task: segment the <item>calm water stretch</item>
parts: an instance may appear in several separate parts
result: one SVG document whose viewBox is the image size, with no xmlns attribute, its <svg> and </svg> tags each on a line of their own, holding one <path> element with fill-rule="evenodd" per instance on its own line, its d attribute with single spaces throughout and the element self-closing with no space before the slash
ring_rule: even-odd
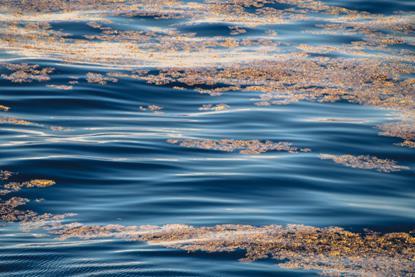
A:
<svg viewBox="0 0 415 277">
<path fill-rule="evenodd" d="M 349 1 L 283 0 L 75 0 L 1 0 L 0 5 L 0 276 L 415 276 L 415 61 L 415 3 L 410 0 Z"/>
</svg>

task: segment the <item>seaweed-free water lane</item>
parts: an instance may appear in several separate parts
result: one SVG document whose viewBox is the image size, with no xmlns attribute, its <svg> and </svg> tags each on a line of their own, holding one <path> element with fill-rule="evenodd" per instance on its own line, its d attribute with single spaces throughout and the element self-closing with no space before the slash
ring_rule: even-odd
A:
<svg viewBox="0 0 415 277">
<path fill-rule="evenodd" d="M 415 258 L 415 175 L 415 5 L 413 1 L 217 0 L 208 0 L 43 1 L 3 0 L 0 5 L 0 276 L 290 276 L 339 275 L 414 276 Z"/>
</svg>

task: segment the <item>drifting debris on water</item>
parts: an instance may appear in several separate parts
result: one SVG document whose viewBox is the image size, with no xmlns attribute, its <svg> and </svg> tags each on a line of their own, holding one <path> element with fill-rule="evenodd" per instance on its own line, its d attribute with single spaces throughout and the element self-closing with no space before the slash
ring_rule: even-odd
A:
<svg viewBox="0 0 415 277">
<path fill-rule="evenodd" d="M 71 214 L 54 215 L 47 213 L 43 214 L 39 214 L 31 210 L 19 210 L 17 208 L 26 204 L 30 201 L 29 199 L 15 196 L 6 200 L 0 199 L 0 221 L 9 222 L 19 222 L 22 228 L 28 228 L 29 226 L 33 229 L 43 228 L 44 230 L 48 230 L 54 227 L 58 227 L 62 226 L 62 220 L 67 217 L 75 215 Z M 2 189 L 0 191 L 0 196 L 4 196 L 8 194 L 17 192 L 24 188 L 46 188 L 54 185 L 55 181 L 47 179 L 33 179 L 33 180 L 21 182 L 11 182 L 4 184 Z M 13 174 L 12 172 L 1 170 L 0 173 L 0 179 L 3 181 L 7 181 Z"/>
<path fill-rule="evenodd" d="M 55 181 L 51 180 L 38 179 L 34 179 L 34 180 L 23 182 L 14 182 L 8 183 L 3 186 L 4 190 L 0 191 L 0 195 L 5 195 L 12 192 L 16 192 L 21 190 L 23 188 L 36 188 L 34 187 L 40 188 L 52 186 L 55 184 Z"/>
<path fill-rule="evenodd" d="M 8 75 L 3 73 L 1 76 L 2 78 L 10 81 L 16 83 L 29 83 L 33 81 L 37 81 L 41 82 L 50 80 L 49 74 L 51 74 L 55 69 L 51 67 L 42 68 L 42 70 L 39 65 L 19 64 L 12 64 L 1 64 L 0 65 L 5 67 L 9 70 L 14 72 Z"/>
<path fill-rule="evenodd" d="M 50 128 L 52 131 L 56 131 L 58 132 L 63 131 L 67 131 L 71 129 L 65 127 L 59 126 L 50 126 Z"/>
<path fill-rule="evenodd" d="M 25 221 L 33 221 L 38 215 L 34 211 L 28 210 L 18 210 L 17 207 L 24 205 L 29 202 L 29 199 L 15 196 L 7 200 L 0 199 L 0 221 L 10 222 L 17 221 L 21 223 Z M 33 180 L 22 182 L 11 182 L 4 184 L 2 189 L 0 191 L 0 196 L 4 196 L 10 193 L 17 192 L 24 188 L 42 188 L 52 186 L 56 183 L 52 180 L 42 179 L 33 179 Z M 6 181 L 15 174 L 9 171 L 8 171 L 0 170 L 0 180 Z M 54 218 L 55 216 L 49 214 L 49 218 Z"/>
<path fill-rule="evenodd" d="M 50 213 L 39 214 L 31 210 L 21 210 L 17 209 L 17 208 L 30 202 L 28 198 L 13 197 L 5 201 L 0 201 L 0 221 L 9 222 L 18 222 L 20 226 L 23 231 L 28 231 L 41 229 L 47 231 L 52 230 L 55 228 L 61 228 L 64 226 L 62 222 L 65 218 L 74 216 L 76 214 L 69 213 L 58 215 L 48 214 Z"/>
<path fill-rule="evenodd" d="M 33 211 L 25 211 L 17 210 L 16 208 L 25 204 L 29 202 L 29 199 L 25 198 L 17 197 L 13 197 L 5 201 L 0 201 L 0 220 L 2 221 L 9 222 L 20 221 L 29 218 L 35 214 Z"/>
<path fill-rule="evenodd" d="M 0 180 L 6 181 L 7 180 L 14 174 L 13 172 L 5 170 L 0 170 Z"/>
<path fill-rule="evenodd" d="M 410 140 L 406 140 L 401 143 L 396 144 L 403 147 L 411 148 L 415 148 L 415 142 Z"/>
<path fill-rule="evenodd" d="M 0 118 L 0 124 L 5 124 L 22 125 L 29 125 L 34 123 L 26 120 L 9 117 L 5 117 L 7 118 Z"/>
<path fill-rule="evenodd" d="M 35 180 L 30 180 L 32 181 L 22 183 L 25 187 L 29 188 L 38 187 L 47 187 L 52 186 L 57 183 L 56 182 L 52 180 L 42 179 L 33 179 Z"/>
<path fill-rule="evenodd" d="M 88 83 L 94 83 L 98 84 L 105 85 L 109 82 L 115 83 L 118 82 L 118 79 L 111 77 L 107 77 L 103 75 L 102 74 L 89 72 L 87 75 L 86 80 L 87 78 Z"/>
<path fill-rule="evenodd" d="M 219 104 L 215 105 L 209 104 L 208 104 L 201 105 L 203 106 L 198 109 L 201 111 L 225 111 L 230 109 L 230 106 L 226 104 Z"/>
<path fill-rule="evenodd" d="M 384 136 L 397 137 L 404 139 L 406 141 L 410 141 L 415 139 L 415 114 L 414 117 L 410 118 L 406 118 L 406 117 L 401 121 L 389 123 L 378 125 L 378 129 L 380 130 L 380 134 Z"/>
<path fill-rule="evenodd" d="M 140 105 L 139 110 L 144 112 L 147 111 L 153 112 L 156 113 L 160 112 L 163 108 L 161 106 L 153 105 L 150 105 L 146 106 L 141 106 Z"/>
<path fill-rule="evenodd" d="M 19 210 L 17 208 L 26 204 L 30 201 L 29 199 L 16 196 L 3 201 L 0 197 L 0 221 L 9 222 L 18 222 L 24 230 L 37 229 L 41 228 L 45 230 L 53 229 L 55 227 L 61 227 L 63 219 L 75 215 L 70 213 L 59 215 L 55 215 L 47 213 L 43 214 L 39 214 L 31 210 Z M 53 186 L 56 181 L 45 179 L 33 179 L 33 180 L 21 182 L 12 182 L 4 184 L 2 189 L 0 191 L 0 196 L 4 196 L 8 194 L 17 192 L 24 188 L 43 188 Z M 12 173 L 7 171 L 0 171 L 2 181 L 8 180 L 12 175 Z M 36 202 L 42 201 L 40 200 Z"/>
<path fill-rule="evenodd" d="M 61 90 L 72 90 L 73 88 L 73 86 L 71 85 L 47 85 L 48 88 L 51 88 Z"/>
<path fill-rule="evenodd" d="M 5 105 L 0 105 L 0 111 L 2 111 L 6 112 L 10 110 L 10 107 L 4 106 Z"/>
<path fill-rule="evenodd" d="M 233 35 L 238 35 L 243 34 L 247 32 L 246 29 L 243 28 L 238 26 L 229 26 L 230 32 L 231 30 L 230 34 Z"/>
<path fill-rule="evenodd" d="M 381 159 L 377 157 L 373 156 L 365 155 L 356 156 L 350 155 L 340 155 L 324 154 L 320 154 L 320 158 L 324 160 L 332 160 L 336 163 L 344 165 L 348 167 L 363 169 L 374 169 L 380 172 L 384 172 L 386 173 L 404 170 L 409 170 L 410 168 L 406 166 L 397 165 L 395 161 L 387 159 Z"/>
<path fill-rule="evenodd" d="M 97 73 L 87 73 L 88 82 L 104 85 L 119 80 L 113 77 L 140 79 L 155 85 L 166 86 L 171 85 L 178 89 L 192 89 L 201 93 L 217 96 L 230 91 L 256 92 L 260 94 L 256 102 L 258 106 L 284 105 L 302 101 L 332 102 L 341 100 L 406 112 L 413 120 L 415 103 L 413 92 L 415 88 L 413 51 L 394 47 L 399 44 L 414 45 L 412 37 L 414 14 L 410 12 L 388 15 L 373 14 L 341 7 L 314 0 L 274 0 L 208 1 L 204 2 L 132 0 L 126 1 L 76 1 L 76 4 L 61 0 L 56 0 L 45 3 L 6 0 L 2 2 L 0 20 L 0 33 L 4 39 L 0 40 L 0 49 L 25 57 L 37 57 L 53 59 L 67 63 L 84 63 L 108 66 L 128 70 L 122 73 L 110 72 L 105 75 Z M 185 25 L 220 22 L 228 25 L 233 35 L 243 33 L 248 27 L 265 29 L 267 36 L 256 38 L 245 36 L 228 38 L 220 35 L 201 38 L 191 32 L 179 30 L 177 26 L 152 30 L 116 30 L 108 18 L 112 16 L 150 16 L 156 19 L 177 18 L 187 18 Z M 303 22 L 318 21 L 316 28 L 302 30 L 309 35 L 338 34 L 360 37 L 361 40 L 332 45 L 309 45 L 292 41 L 288 39 L 283 42 L 275 39 L 274 24 Z M 2 77 L 15 82 L 23 82 L 49 80 L 48 74 L 54 69 L 40 69 L 38 65 L 17 64 L 4 64 L 7 68 L 17 72 Z M 96 34 L 85 34 L 82 39 L 68 38 L 66 34 L 52 29 L 50 23 L 56 20 L 83 20 L 91 27 L 97 30 Z M 273 4 L 289 5 L 289 8 L 274 8 Z M 148 71 L 149 66 L 155 71 Z"/>
<path fill-rule="evenodd" d="M 196 251 L 217 252 L 231 252 L 241 249 L 246 252 L 245 257 L 241 261 L 250 262 L 267 258 L 271 258 L 277 260 L 280 267 L 295 269 L 318 270 L 325 275 L 370 275 L 401 276 L 412 273 L 414 269 L 415 247 L 415 237 L 408 233 L 392 233 L 386 234 L 368 233 L 364 235 L 353 233 L 337 227 L 322 228 L 300 225 L 289 225 L 285 226 L 273 225 L 258 227 L 247 225 L 219 225 L 211 227 L 196 227 L 178 224 L 160 226 L 125 226 L 119 225 L 93 226 L 83 225 L 63 227 L 51 232 L 59 235 L 60 239 L 78 238 L 83 239 L 114 238 L 142 241 L 171 248 L 180 249 L 192 252 Z"/>
<path fill-rule="evenodd" d="M 30 232 L 37 230 L 45 231 L 51 235 L 56 235 L 60 240 L 73 239 L 92 239 L 113 238 L 134 241 L 144 241 L 150 244 L 189 251 L 224 252 L 231 252 L 240 249 L 245 251 L 245 257 L 240 261 L 249 262 L 267 258 L 275 259 L 279 267 L 308 270 L 318 270 L 324 275 L 372 275 L 401 276 L 409 274 L 414 271 L 415 249 L 415 238 L 412 233 L 390 233 L 382 234 L 370 232 L 365 234 L 353 233 L 337 227 L 322 228 L 302 225 L 277 225 L 259 226 L 227 224 L 210 227 L 194 227 L 189 225 L 173 224 L 161 226 L 144 225 L 138 226 L 108 225 L 85 225 L 77 222 L 67 223 L 65 219 L 76 215 L 71 213 L 56 215 L 47 213 L 39 214 L 31 210 L 21 210 L 17 208 L 28 203 L 30 199 L 18 197 L 13 197 L 4 201 L 0 201 L 0 220 L 7 222 L 18 222 L 23 231 Z M 31 181 L 10 183 L 4 187 L 18 190 L 22 188 L 47 187 L 56 183 L 52 180 L 44 179 L 36 179 Z"/>
<path fill-rule="evenodd" d="M 219 225 L 212 227 L 195 227 L 187 225 L 175 224 L 160 226 L 143 225 L 139 226 L 107 225 L 84 225 L 76 222 L 72 223 L 64 223 L 65 218 L 75 216 L 69 213 L 60 215 L 44 214 L 40 215 L 30 210 L 18 210 L 17 208 L 29 202 L 28 198 L 14 197 L 4 202 L 0 201 L 0 220 L 8 222 L 19 221 L 22 230 L 28 232 L 36 230 L 42 230 L 46 231 L 62 240 L 77 238 L 86 240 L 93 239 L 112 238 L 136 241 L 144 241 L 150 244 L 189 251 L 224 252 L 231 252 L 240 249 L 245 251 L 245 257 L 240 261 L 247 262 L 268 258 L 278 260 L 277 265 L 284 268 L 311 270 L 318 270 L 324 275 L 373 275 L 400 276 L 411 273 L 414 269 L 415 249 L 415 237 L 410 233 L 389 233 L 385 234 L 369 233 L 362 235 L 358 233 L 353 233 L 337 227 L 322 228 L 300 225 L 289 225 L 285 226 L 273 225 L 259 227 L 247 225 Z"/>
<path fill-rule="evenodd" d="M 410 56 L 403 52 L 387 47 L 394 43 L 414 44 L 409 35 L 412 29 L 413 13 L 401 13 L 397 15 L 375 15 L 326 4 L 320 1 L 208 1 L 204 2 L 131 0 L 123 1 L 78 1 L 73 5 L 65 1 L 56 1 L 52 5 L 30 4 L 25 1 L 2 1 L 0 21 L 5 23 L 0 28 L 0 33 L 4 34 L 4 40 L 0 42 L 0 48 L 11 51 L 23 56 L 48 57 L 71 62 L 100 63 L 130 67 L 153 65 L 159 67 L 183 66 L 190 67 L 223 64 L 230 62 L 269 60 L 275 58 L 274 54 L 285 54 L 287 49 L 281 49 L 279 45 L 290 46 L 290 41 L 282 43 L 274 39 L 273 25 L 315 20 L 323 22 L 318 27 L 325 31 L 350 33 L 363 37 L 362 41 L 330 47 L 334 51 L 343 54 L 363 53 L 367 56 L 377 58 L 386 55 L 372 50 L 384 50 L 393 56 Z M 151 16 L 156 19 L 177 18 L 186 18 L 189 25 L 207 22 L 222 22 L 230 25 L 231 35 L 243 33 L 246 27 L 260 27 L 267 29 L 266 36 L 259 38 L 242 37 L 230 38 L 218 35 L 213 37 L 200 39 L 193 32 L 180 31 L 173 26 L 167 30 L 117 30 L 108 25 L 110 16 Z M 53 30 L 48 22 L 57 21 L 83 20 L 91 27 L 101 31 L 98 35 L 84 35 L 82 39 L 67 38 L 65 34 Z M 310 49 L 293 44 L 289 54 L 301 52 L 304 58 L 309 55 Z M 292 8 L 280 9 L 270 7 L 265 4 L 289 4 Z M 248 7 L 255 7 L 255 11 L 248 11 Z M 322 50 L 314 48 L 313 54 Z"/>
<path fill-rule="evenodd" d="M 209 150 L 214 150 L 227 152 L 231 152 L 238 151 L 242 154 L 258 154 L 273 151 L 284 151 L 290 153 L 306 152 L 310 152 L 311 150 L 307 148 L 298 148 L 287 142 L 281 142 L 275 143 L 271 141 L 267 141 L 263 142 L 259 140 L 244 140 L 222 139 L 218 140 L 206 139 L 170 139 L 166 142 L 173 144 L 177 144 L 180 146 L 188 148 L 193 148 Z"/>
<path fill-rule="evenodd" d="M 413 46 L 414 13 L 402 13 L 385 16 L 338 7 L 315 0 L 260 0 L 210 1 L 148 0 L 104 1 L 84 0 L 71 1 L 63 0 L 41 1 L 3 0 L 0 9 L 0 49 L 22 57 L 49 59 L 67 63 L 85 63 L 123 69 L 132 71 L 127 73 L 87 73 L 87 82 L 104 85 L 122 78 L 139 79 L 158 86 L 172 86 L 177 89 L 189 89 L 214 96 L 233 91 L 257 92 L 256 106 L 285 105 L 301 101 L 332 102 L 341 100 L 406 112 L 409 119 L 415 118 L 414 79 L 408 77 L 415 72 L 413 65 L 413 51 L 394 47 L 399 44 Z M 186 225 L 144 226 L 89 226 L 78 223 L 66 224 L 62 222 L 66 215 L 39 215 L 32 211 L 21 211 L 16 208 L 29 202 L 27 198 L 14 197 L 0 203 L 0 219 L 4 221 L 19 221 L 26 230 L 41 228 L 56 234 L 62 239 L 77 238 L 87 239 L 111 237 L 143 241 L 189 251 L 231 251 L 242 249 L 246 251 L 245 261 L 252 261 L 267 257 L 280 261 L 280 266 L 299 269 L 320 270 L 327 274 L 342 275 L 411 275 L 414 271 L 414 236 L 408 233 L 376 234 L 370 233 L 363 236 L 334 227 L 322 228 L 297 225 L 256 227 L 243 225 L 219 225 L 212 227 L 194 227 Z M 212 36 L 199 38 L 194 33 L 178 30 L 174 25 L 164 30 L 118 30 L 105 25 L 111 16 L 150 16 L 158 20 L 173 18 L 187 18 L 185 25 L 215 22 L 236 25 L 230 28 L 232 36 L 246 33 L 246 27 L 268 29 L 262 38 Z M 257 154 L 270 151 L 309 152 L 307 148 L 300 149 L 288 143 L 253 140 L 224 140 L 172 139 L 167 142 L 187 147 L 250 154 Z M 317 26 L 325 34 L 345 34 L 359 37 L 363 40 L 337 45 L 314 45 L 298 44 L 288 39 L 275 40 L 275 24 L 294 24 L 298 22 L 323 22 Z M 400 171 L 408 168 L 391 161 L 369 156 L 336 155 L 322 154 L 321 158 L 354 168 L 375 169 L 382 172 Z M 54 69 L 25 64 L 5 64 L 10 73 L 0 75 L 4 79 L 16 83 L 49 80 Z M 66 34 L 52 30 L 49 22 L 81 20 L 100 33 L 84 35 L 81 39 L 67 38 Z M 400 122 L 380 126 L 381 134 L 405 139 L 400 145 L 410 147 L 414 145 L 414 124 L 405 119 Z M 14 182 L 4 185 L 3 195 L 25 188 L 53 186 L 54 181 L 38 179 L 26 182 Z M 0 123 L 28 125 L 32 122 L 14 118 L 1 118 Z M 162 107 L 152 105 L 139 108 L 143 111 L 159 112 Z M 227 106 L 205 106 L 201 109 L 225 110 Z M 274 8 L 272 4 L 288 4 L 289 8 Z M 317 34 L 314 27 L 303 32 Z M 154 67 L 153 71 L 141 70 L 142 67 Z M 2 178 L 9 179 L 9 174 L 1 172 Z M 9 107 L 0 106 L 0 110 L 5 111 Z M 79 82 L 73 79 L 69 85 Z"/>
</svg>

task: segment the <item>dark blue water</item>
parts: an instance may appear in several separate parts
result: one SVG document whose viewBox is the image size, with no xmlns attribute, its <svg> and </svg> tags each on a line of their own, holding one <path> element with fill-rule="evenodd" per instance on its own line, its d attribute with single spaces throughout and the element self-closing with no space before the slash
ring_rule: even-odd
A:
<svg viewBox="0 0 415 277">
<path fill-rule="evenodd" d="M 210 226 L 218 224 L 248 224 L 258 226 L 273 224 L 302 224 L 320 227 L 335 226 L 358 232 L 366 228 L 382 232 L 407 232 L 415 227 L 415 149 L 400 147 L 401 138 L 380 136 L 376 125 L 398 118 L 399 112 L 378 107 L 341 101 L 330 103 L 303 101 L 286 105 L 256 106 L 258 92 L 236 91 L 217 96 L 199 93 L 191 87 L 178 91 L 171 85 L 155 85 L 139 79 L 119 78 L 118 82 L 105 84 L 89 83 L 84 79 L 87 73 L 124 72 L 124 68 L 73 59 L 63 60 L 59 54 L 47 55 L 41 51 L 31 57 L 10 49 L 0 49 L 3 62 L 35 64 L 55 68 L 47 82 L 14 83 L 4 78 L 0 80 L 0 104 L 11 108 L 8 112 L 0 112 L 1 118 L 15 118 L 29 120 L 33 124 L 23 125 L 4 123 L 0 125 L 0 169 L 18 173 L 10 179 L 20 182 L 35 179 L 51 179 L 57 181 L 53 187 L 25 189 L 7 196 L 27 197 L 33 201 L 23 207 L 41 213 L 77 213 L 75 217 L 67 220 L 88 225 L 99 224 L 143 225 L 186 224 L 200 226 Z M 0 275 L 7 276 L 316 276 L 318 271 L 280 268 L 269 259 L 248 263 L 237 262 L 243 252 L 221 253 L 188 252 L 144 243 L 110 239 L 59 241 L 53 236 L 38 236 L 42 231 L 22 232 L 17 223 L 3 223 L 0 228 Z M 325 15 L 315 21 L 246 27 L 247 32 L 236 36 L 255 39 L 268 36 L 267 29 L 276 31 L 282 48 L 303 43 L 319 45 L 339 45 L 361 40 L 358 33 L 329 35 L 300 33 L 305 30 L 318 30 L 318 25 Z M 254 155 L 184 147 L 166 142 L 171 138 L 224 139 L 287 141 L 298 147 L 311 148 L 311 152 L 292 154 L 284 152 L 270 152 Z M 109 25 L 118 30 L 146 30 L 150 28 L 175 28 L 180 32 L 190 32 L 204 39 L 217 36 L 231 37 L 228 23 L 203 23 L 179 25 L 187 19 L 156 20 L 151 17 L 117 15 Z M 388 173 L 349 167 L 319 158 L 319 153 L 369 155 L 392 160 L 411 169 Z M 386 15 L 399 11 L 415 12 L 412 1 L 389 1 L 327 1 L 327 3 L 355 10 Z M 68 39 L 83 40 L 85 35 L 101 33 L 81 21 L 51 22 L 51 28 L 70 34 Z M 231 108 L 223 111 L 202 111 L 198 108 L 205 104 L 217 105 L 225 102 Z M 69 91 L 45 86 L 67 84 L 70 80 L 78 80 Z M 140 111 L 139 106 L 161 105 L 161 112 Z M 0 74 L 11 74 L 2 66 Z M 64 130 L 55 130 L 51 126 L 61 126 Z M 281 3 L 280 9 L 290 8 Z"/>
</svg>

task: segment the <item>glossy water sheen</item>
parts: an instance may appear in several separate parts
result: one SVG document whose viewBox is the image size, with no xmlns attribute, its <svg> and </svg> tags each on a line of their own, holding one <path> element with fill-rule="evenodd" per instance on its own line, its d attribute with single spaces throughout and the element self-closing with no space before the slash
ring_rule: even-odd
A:
<svg viewBox="0 0 415 277">
<path fill-rule="evenodd" d="M 45 178 L 56 180 L 57 185 L 44 189 L 21 190 L 18 195 L 32 199 L 45 198 L 41 205 L 33 201 L 26 206 L 38 212 L 64 213 L 69 212 L 77 213 L 76 221 L 88 224 L 158 225 L 177 223 L 205 226 L 230 223 L 259 225 L 276 224 L 303 224 L 315 226 L 339 226 L 356 231 L 366 228 L 382 231 L 407 231 L 415 226 L 415 173 L 415 150 L 394 145 L 400 139 L 380 136 L 374 126 L 395 116 L 394 112 L 345 102 L 327 103 L 301 102 L 283 106 L 258 107 L 252 104 L 256 93 L 236 92 L 225 94 L 218 98 L 188 90 L 178 92 L 168 87 L 150 85 L 143 81 L 128 79 L 102 86 L 81 80 L 76 89 L 67 91 L 48 88 L 42 83 L 14 84 L 6 80 L 0 80 L 0 103 L 13 108 L 7 115 L 28 119 L 39 124 L 69 128 L 63 132 L 56 132 L 39 125 L 17 126 L 0 124 L 0 168 L 19 173 L 18 180 Z M 53 237 L 37 238 L 28 233 L 21 232 L 15 224 L 5 224 L 0 229 L 0 271 L 6 276 L 90 276 L 94 274 L 113 276 L 310 276 L 316 272 L 282 269 L 267 260 L 250 263 L 237 262 L 243 253 L 192 253 L 141 243 L 107 239 L 58 241 Z M 312 152 L 293 155 L 281 152 L 252 155 L 186 148 L 166 143 L 167 138 L 178 137 L 254 139 L 291 142 L 297 146 L 312 148 Z M 369 155 L 391 159 L 412 169 L 388 174 L 372 170 L 360 170 L 318 159 L 318 153 Z M 12 60 L 56 67 L 49 84 L 58 84 L 68 76 L 84 76 L 88 71 L 101 72 L 99 67 L 68 64 L 53 60 L 19 58 Z M 346 1 L 344 7 L 387 14 L 397 10 L 414 10 L 410 1 Z M 188 27 L 202 37 L 221 32 L 221 26 L 195 25 Z M 53 27 L 76 35 L 88 33 L 83 24 L 59 24 Z M 227 103 L 232 109 L 218 112 L 197 111 L 199 106 L 209 104 Z M 150 103 L 164 107 L 162 113 L 139 112 L 137 108 Z M 142 19 L 128 19 L 134 28 L 165 23 Z M 294 37 L 297 27 L 288 25 L 278 30 L 280 34 Z M 335 43 L 334 38 L 315 36 L 315 43 Z M 338 121 L 324 122 L 318 118 L 342 118 Z M 257 35 L 258 29 L 244 35 Z"/>
</svg>

